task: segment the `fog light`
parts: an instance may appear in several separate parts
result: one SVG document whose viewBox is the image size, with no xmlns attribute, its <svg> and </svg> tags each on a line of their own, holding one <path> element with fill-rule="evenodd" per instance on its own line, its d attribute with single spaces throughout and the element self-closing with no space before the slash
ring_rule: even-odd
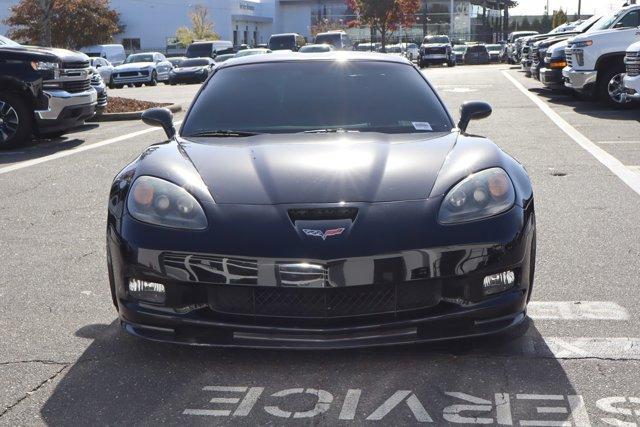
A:
<svg viewBox="0 0 640 427">
<path fill-rule="evenodd" d="M 483 280 L 483 290 L 485 295 L 489 295 L 501 292 L 511 287 L 515 282 L 515 273 L 511 270 L 487 276 Z"/>
<path fill-rule="evenodd" d="M 137 299 L 155 303 L 164 303 L 166 295 L 165 292 L 165 288 L 163 284 L 143 281 L 138 279 L 130 279 L 128 287 L 131 296 Z"/>
</svg>

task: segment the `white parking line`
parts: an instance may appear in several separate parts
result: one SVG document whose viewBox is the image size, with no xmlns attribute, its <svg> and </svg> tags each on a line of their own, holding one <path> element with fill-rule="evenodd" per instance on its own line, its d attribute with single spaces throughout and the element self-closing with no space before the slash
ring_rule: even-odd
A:
<svg viewBox="0 0 640 427">
<path fill-rule="evenodd" d="M 533 301 L 528 305 L 527 312 L 529 317 L 535 320 L 551 319 L 572 320 L 629 320 L 629 315 L 626 309 L 615 302 L 603 301 Z"/>
<path fill-rule="evenodd" d="M 640 195 L 640 176 L 629 169 L 616 158 L 598 146 L 572 126 L 557 113 L 548 105 L 534 94 L 530 92 L 507 71 L 503 69 L 502 74 L 519 90 L 540 108 L 547 116 L 552 121 L 574 141 L 606 167 L 634 191 Z"/>
<path fill-rule="evenodd" d="M 593 358 L 617 360 L 640 360 L 640 338 L 621 337 L 611 338 L 600 338 L 582 337 L 578 338 L 562 337 L 542 337 L 547 348 L 543 349 L 539 348 L 534 355 L 538 356 L 550 353 L 554 358 L 559 359 Z"/>
<path fill-rule="evenodd" d="M 127 134 L 117 137 L 95 143 L 83 145 L 73 149 L 59 152 L 38 158 L 17 163 L 6 167 L 0 168 L 0 175 L 37 165 L 57 159 L 66 157 L 83 152 L 102 147 L 115 143 L 130 139 L 149 133 L 161 130 L 161 128 L 155 127 L 149 128 Z M 181 121 L 173 123 L 177 128 L 181 123 Z"/>
</svg>

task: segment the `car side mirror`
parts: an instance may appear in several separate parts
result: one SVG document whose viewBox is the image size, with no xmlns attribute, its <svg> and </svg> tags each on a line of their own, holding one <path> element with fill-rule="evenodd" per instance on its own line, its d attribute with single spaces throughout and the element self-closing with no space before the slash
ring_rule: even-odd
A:
<svg viewBox="0 0 640 427">
<path fill-rule="evenodd" d="M 173 123 L 173 114 L 169 109 L 165 108 L 152 108 L 147 110 L 142 113 L 141 120 L 146 124 L 150 126 L 161 127 L 163 128 L 166 134 L 169 139 L 173 138 L 176 134 L 176 130 Z"/>
<path fill-rule="evenodd" d="M 485 118 L 490 116 L 492 112 L 492 108 L 488 103 L 479 101 L 469 101 L 462 104 L 460 108 L 460 120 L 458 124 L 458 128 L 463 132 L 465 132 L 471 120 L 477 120 Z"/>
<path fill-rule="evenodd" d="M 615 29 L 619 28 L 623 28 L 624 26 L 623 22 L 619 22 L 617 23 L 612 27 Z"/>
</svg>

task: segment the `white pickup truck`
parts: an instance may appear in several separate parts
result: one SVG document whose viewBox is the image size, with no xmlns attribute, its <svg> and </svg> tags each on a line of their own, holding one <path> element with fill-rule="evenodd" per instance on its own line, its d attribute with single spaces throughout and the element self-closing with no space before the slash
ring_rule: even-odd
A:
<svg viewBox="0 0 640 427">
<path fill-rule="evenodd" d="M 608 30 L 585 33 L 569 40 L 566 51 L 567 65 L 563 71 L 565 86 L 582 93 L 594 94 L 602 101 L 615 108 L 624 108 L 630 104 L 623 83 L 625 68 L 624 60 L 627 47 L 633 43 L 640 40 L 640 5 L 632 5 L 623 8 L 608 17 L 612 22 Z"/>
<path fill-rule="evenodd" d="M 627 99 L 640 100 L 640 42 L 636 42 L 629 47 L 625 56 L 626 74 L 624 78 L 624 83 Z"/>
</svg>

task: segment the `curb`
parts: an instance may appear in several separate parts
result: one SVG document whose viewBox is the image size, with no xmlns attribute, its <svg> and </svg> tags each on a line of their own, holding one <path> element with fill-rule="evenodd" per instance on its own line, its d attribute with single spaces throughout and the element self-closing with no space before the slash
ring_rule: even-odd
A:
<svg viewBox="0 0 640 427">
<path fill-rule="evenodd" d="M 136 111 L 132 112 L 110 113 L 104 113 L 98 116 L 93 117 L 90 121 L 95 122 L 118 121 L 135 120 L 139 120 L 141 116 L 144 111 Z M 182 106 L 179 104 L 172 104 L 165 107 L 174 113 L 178 112 L 182 110 Z"/>
</svg>

